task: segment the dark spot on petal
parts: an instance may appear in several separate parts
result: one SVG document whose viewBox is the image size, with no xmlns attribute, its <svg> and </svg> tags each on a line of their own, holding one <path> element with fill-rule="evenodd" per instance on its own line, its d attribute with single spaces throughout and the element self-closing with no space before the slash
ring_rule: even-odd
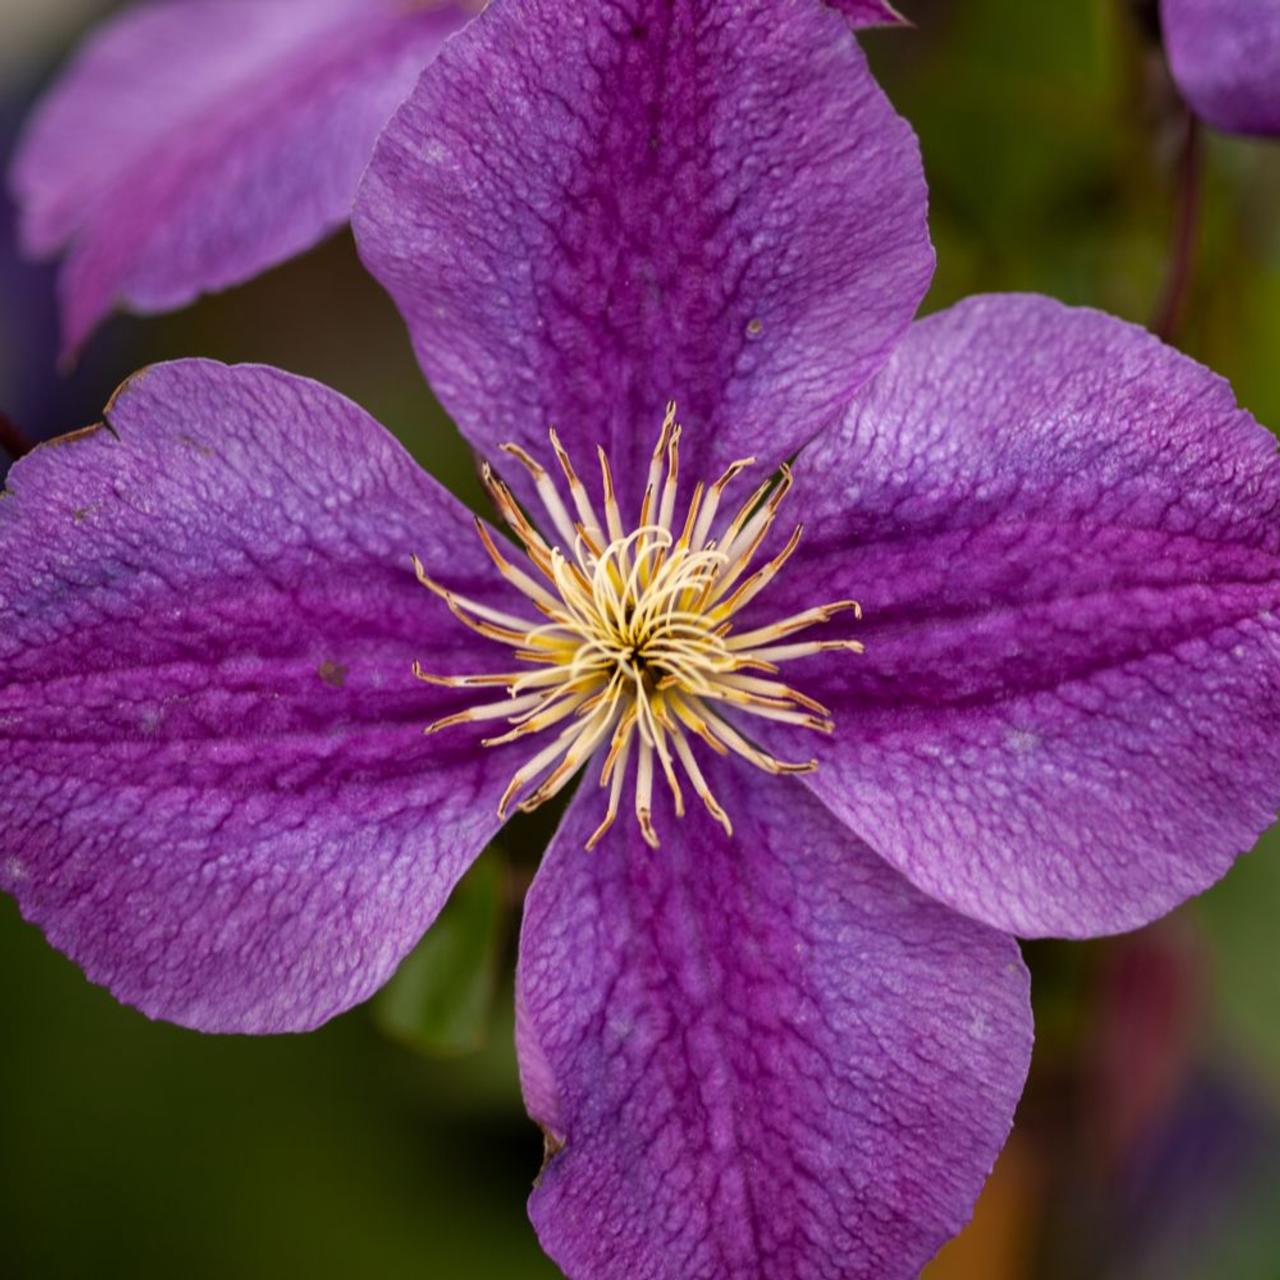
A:
<svg viewBox="0 0 1280 1280">
<path fill-rule="evenodd" d="M 630 33 L 632 38 L 637 41 L 644 40 L 648 37 L 649 31 L 649 27 L 645 24 L 636 23 L 632 26 Z"/>
<path fill-rule="evenodd" d="M 188 446 L 203 456 L 208 457 L 215 456 L 215 451 L 188 434 L 180 434 L 177 439 L 182 443 Z"/>
<path fill-rule="evenodd" d="M 326 659 L 316 667 L 317 673 L 321 679 L 334 688 L 340 689 L 344 687 L 349 667 Z"/>
</svg>

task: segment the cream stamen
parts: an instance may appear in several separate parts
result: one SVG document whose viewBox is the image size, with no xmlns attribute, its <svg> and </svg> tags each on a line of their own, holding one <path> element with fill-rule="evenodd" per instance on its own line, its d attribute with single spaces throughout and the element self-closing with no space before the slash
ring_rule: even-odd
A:
<svg viewBox="0 0 1280 1280">
<path fill-rule="evenodd" d="M 777 643 L 846 611 L 862 616 L 855 601 L 840 601 L 812 608 L 750 631 L 734 633 L 734 617 L 772 582 L 792 555 L 802 534 L 798 526 L 779 554 L 749 573 L 793 481 L 785 465 L 779 483 L 763 482 L 717 533 L 720 502 L 729 485 L 754 459 L 735 461 L 710 487 L 698 482 L 678 524 L 680 426 L 669 403 L 651 459 L 638 524 L 626 533 L 608 457 L 598 448 L 603 522 L 562 441 L 551 432 L 552 447 L 570 494 L 567 505 L 550 471 L 518 445 L 502 447 L 528 471 L 554 537 L 550 543 L 524 513 L 507 485 L 485 465 L 482 476 L 501 514 L 522 545 L 528 568 L 512 562 L 478 520 L 477 533 L 501 577 L 525 598 L 536 618 L 523 618 L 460 595 L 437 583 L 414 557 L 415 574 L 470 629 L 511 649 L 526 669 L 491 675 L 435 676 L 414 663 L 416 678 L 449 688 L 506 689 L 507 699 L 480 703 L 428 725 L 428 734 L 459 724 L 505 720 L 511 729 L 481 741 L 492 747 L 555 729 L 553 736 L 516 772 L 499 804 L 499 814 L 536 808 L 557 794 L 591 756 L 605 751 L 599 786 L 608 790 L 606 814 L 586 844 L 592 848 L 616 820 L 632 756 L 636 758 L 633 807 L 644 840 L 659 847 L 652 818 L 655 775 L 660 770 L 679 817 L 684 813 L 681 771 L 710 814 L 732 835 L 730 818 L 711 792 L 694 755 L 691 737 L 721 756 L 732 754 L 773 775 L 808 772 L 818 763 L 781 761 L 750 742 L 726 716 L 733 713 L 829 733 L 834 729 L 828 709 L 783 682 L 744 673 L 777 674 L 778 664 L 826 651 L 862 652 L 856 640 Z"/>
</svg>

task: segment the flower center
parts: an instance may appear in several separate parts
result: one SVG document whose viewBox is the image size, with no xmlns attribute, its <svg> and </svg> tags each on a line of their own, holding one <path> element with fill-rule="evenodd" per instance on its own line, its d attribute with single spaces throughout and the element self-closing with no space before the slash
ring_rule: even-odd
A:
<svg viewBox="0 0 1280 1280">
<path fill-rule="evenodd" d="M 567 505 L 551 473 L 516 444 L 502 448 L 528 470 L 556 538 L 549 542 L 522 512 L 509 487 L 484 466 L 485 483 L 523 550 L 527 569 L 507 559 L 479 519 L 476 530 L 498 571 L 526 600 L 538 618 L 519 617 L 459 596 L 431 579 L 415 556 L 418 580 L 443 598 L 459 621 L 489 639 L 510 647 L 522 669 L 495 675 L 437 676 L 413 666 L 419 680 L 454 688 L 502 688 L 507 695 L 436 721 L 426 733 L 465 723 L 504 719 L 512 728 L 483 742 L 487 747 L 548 732 L 546 743 L 517 771 L 498 805 L 504 819 L 513 805 L 528 812 L 555 796 L 594 753 L 605 752 L 599 785 L 609 791 L 604 819 L 586 844 L 591 849 L 615 820 L 634 755 L 634 812 L 645 840 L 655 849 L 659 842 L 651 817 L 656 772 L 662 773 L 679 817 L 685 812 L 681 773 L 730 836 L 733 824 L 705 782 L 692 747 L 696 738 L 717 754 L 735 754 L 770 774 L 810 772 L 817 761 L 783 762 L 751 743 L 736 724 L 743 715 L 832 732 L 828 709 L 776 679 L 780 664 L 826 650 L 862 651 L 854 640 L 791 642 L 787 639 L 846 610 L 861 616 L 856 601 L 841 601 L 806 610 L 765 627 L 734 632 L 736 615 L 778 575 L 801 539 L 799 525 L 779 553 L 752 571 L 751 566 L 793 481 L 785 464 L 777 482 L 767 478 L 731 517 L 718 518 L 725 489 L 754 459 L 735 461 L 710 487 L 697 483 L 677 526 L 680 427 L 670 403 L 654 450 L 637 526 L 625 531 L 607 456 L 599 449 L 603 521 L 554 431 L 549 436 L 571 498 Z"/>
</svg>

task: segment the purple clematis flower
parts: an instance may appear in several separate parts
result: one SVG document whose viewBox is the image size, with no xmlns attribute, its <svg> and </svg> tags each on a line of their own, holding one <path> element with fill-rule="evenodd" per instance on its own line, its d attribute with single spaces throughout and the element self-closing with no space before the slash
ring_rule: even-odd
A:
<svg viewBox="0 0 1280 1280">
<path fill-rule="evenodd" d="M 72 355 L 113 306 L 154 313 L 183 305 L 203 292 L 237 284 L 315 244 L 347 220 L 357 184 L 379 131 L 442 45 L 479 7 L 464 0 L 420 3 L 386 0 L 180 0 L 139 5 L 103 23 L 37 107 L 15 158 L 9 184 L 22 213 L 23 246 L 34 257 L 67 252 L 60 283 L 64 352 Z"/>
<path fill-rule="evenodd" d="M 979 298 L 909 328 L 933 267 L 915 139 L 875 86 L 842 17 L 806 0 L 643 0 L 567 7 L 558 0 L 499 0 L 445 48 L 382 135 L 353 219 L 363 259 L 399 302 L 427 374 L 471 442 L 505 471 L 486 478 L 518 546 L 475 521 L 356 406 L 316 384 L 265 368 L 182 360 L 126 382 L 99 427 L 23 459 L 0 508 L 2 886 L 90 976 L 147 1013 L 211 1031 L 310 1028 L 372 992 L 411 947 L 510 807 L 535 805 L 583 774 L 526 902 L 517 985 L 517 1035 L 525 1102 L 548 1136 L 549 1159 L 529 1206 L 543 1246 L 571 1278 L 910 1277 L 963 1222 L 1008 1130 L 1031 1050 L 1026 977 L 1012 932 L 1086 934 L 1137 925 L 1212 882 L 1273 817 L 1280 792 L 1280 546 L 1276 447 L 1215 376 L 1131 325 L 1034 297 Z M 779 521 L 797 492 L 804 536 Z"/>
<path fill-rule="evenodd" d="M 1280 0 L 1161 0 L 1161 17 L 1168 59 L 1176 82 L 1193 110 L 1207 122 L 1229 133 L 1280 136 Z"/>
</svg>

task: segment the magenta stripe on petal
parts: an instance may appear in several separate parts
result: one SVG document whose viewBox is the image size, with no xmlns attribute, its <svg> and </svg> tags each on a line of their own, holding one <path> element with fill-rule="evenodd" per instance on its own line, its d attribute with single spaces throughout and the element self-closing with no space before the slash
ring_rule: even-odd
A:
<svg viewBox="0 0 1280 1280">
<path fill-rule="evenodd" d="M 926 196 L 916 140 L 875 84 L 844 20 L 815 0 L 636 0 L 566 4 L 559 0 L 496 0 L 435 62 L 384 133 L 359 195 L 353 222 L 363 260 L 396 298 L 430 382 L 473 444 L 489 456 L 508 439 L 541 450 L 553 424 L 585 465 L 604 444 L 629 502 L 636 502 L 666 400 L 676 399 L 686 428 L 683 463 L 695 477 L 745 453 L 780 460 L 833 419 L 854 390 L 876 371 L 904 330 L 930 280 L 933 259 L 925 222 Z"/>
<path fill-rule="evenodd" d="M 190 360 L 151 368 L 128 382 L 108 409 L 108 425 L 41 448 L 14 466 L 0 510 L 0 829 L 0 885 L 92 979 L 147 1013 L 207 1030 L 276 1031 L 308 1028 L 370 994 L 429 925 L 456 880 L 496 827 L 495 800 L 514 764 L 499 751 L 478 753 L 469 736 L 422 736 L 443 701 L 411 674 L 414 659 L 441 670 L 476 665 L 461 627 L 412 574 L 413 552 L 474 596 L 489 581 L 468 515 L 367 415 L 332 391 L 274 370 Z"/>
<path fill-rule="evenodd" d="M 10 185 L 23 214 L 23 239 L 32 254 L 70 250 L 61 279 L 64 347 L 74 351 L 113 305 L 160 312 L 187 303 L 200 293 L 238 283 L 312 245 L 348 219 L 358 176 L 367 164 L 376 135 L 445 39 L 471 16 L 467 5 L 414 6 L 388 0 L 189 0 L 137 6 L 100 27 L 36 109 L 13 166 Z"/>
<path fill-rule="evenodd" d="M 656 814 L 664 845 L 649 850 L 632 822 L 621 822 L 591 854 L 582 845 L 599 819 L 600 795 L 591 777 L 575 798 L 529 893 L 522 935 L 518 982 L 521 1068 L 527 1104 L 549 1133 L 549 1157 L 529 1205 L 543 1247 L 573 1280 L 911 1280 L 937 1248 L 963 1225 L 1011 1124 L 1032 1046 L 1027 978 L 1014 941 L 928 900 L 841 826 L 800 784 L 711 761 L 707 778 L 737 824 L 731 840 L 690 795 L 690 813 L 679 821 L 663 791 Z"/>
<path fill-rule="evenodd" d="M 802 455 L 796 473 L 808 534 L 770 599 L 771 607 L 847 595 L 863 602 L 865 655 L 825 655 L 789 669 L 800 687 L 833 707 L 838 728 L 811 783 L 832 809 L 922 888 L 966 913 L 1016 933 L 1083 935 L 1139 926 L 1212 883 L 1275 817 L 1280 791 L 1280 471 L 1275 438 L 1240 409 L 1227 383 L 1133 325 L 1041 298 L 1008 296 L 973 299 L 917 325 L 877 381 L 858 398 L 843 425 Z"/>
</svg>

